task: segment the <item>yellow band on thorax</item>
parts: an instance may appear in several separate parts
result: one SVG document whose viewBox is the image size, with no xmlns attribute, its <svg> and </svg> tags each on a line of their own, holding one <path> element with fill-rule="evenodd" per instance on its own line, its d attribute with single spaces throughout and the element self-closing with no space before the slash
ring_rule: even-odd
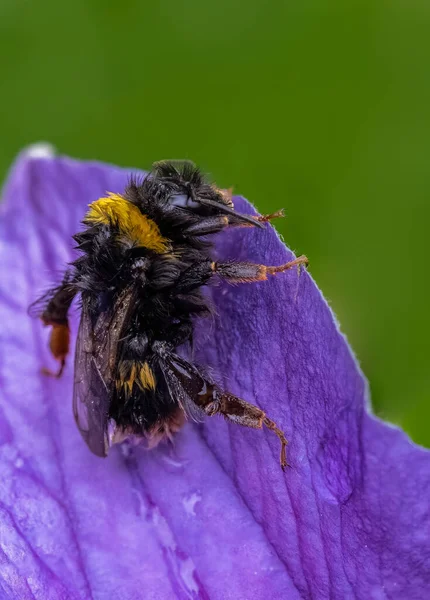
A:
<svg viewBox="0 0 430 600">
<path fill-rule="evenodd" d="M 158 226 L 153 220 L 142 214 L 139 208 L 120 195 L 113 193 L 108 193 L 107 197 L 100 198 L 89 205 L 89 210 L 85 217 L 85 221 L 96 224 L 100 223 L 117 227 L 121 233 L 137 244 L 157 253 L 163 253 L 167 251 L 168 247 L 168 240 L 162 236 Z"/>
</svg>

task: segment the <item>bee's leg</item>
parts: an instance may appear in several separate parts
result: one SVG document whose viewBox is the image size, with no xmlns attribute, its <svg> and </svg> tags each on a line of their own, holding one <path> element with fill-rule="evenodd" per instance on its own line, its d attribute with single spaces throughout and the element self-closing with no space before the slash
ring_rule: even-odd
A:
<svg viewBox="0 0 430 600">
<path fill-rule="evenodd" d="M 213 266 L 214 263 L 208 259 L 192 264 L 189 268 L 184 271 L 175 286 L 175 291 L 180 295 L 186 294 L 204 285 L 214 275 Z"/>
<path fill-rule="evenodd" d="M 207 415 L 212 416 L 218 414 L 222 415 L 231 422 L 250 428 L 260 429 L 264 426 L 275 433 L 281 442 L 280 460 L 280 464 L 283 470 L 288 464 L 286 458 L 286 447 L 288 443 L 282 430 L 270 419 L 266 415 L 261 409 L 231 394 L 222 392 L 216 388 L 212 387 L 212 397 L 208 402 L 208 396 L 204 397 L 202 408 Z M 199 397 L 196 402 L 199 403 Z"/>
<path fill-rule="evenodd" d="M 189 236 L 200 236 L 217 233 L 229 225 L 229 220 L 227 216 L 219 215 L 207 217 L 202 219 L 196 223 L 194 223 L 184 230 L 182 234 Z"/>
<path fill-rule="evenodd" d="M 66 362 L 65 358 L 61 360 L 61 362 L 60 367 L 58 371 L 54 372 L 48 368 L 42 367 L 41 372 L 44 375 L 50 377 L 56 378 L 60 378 L 61 377 L 65 367 L 66 363 Z"/>
<path fill-rule="evenodd" d="M 68 312 L 74 297 L 78 290 L 71 280 L 69 273 L 67 271 L 62 282 L 58 287 L 53 290 L 49 300 L 41 315 L 41 319 L 45 326 L 52 326 L 49 343 L 50 350 L 54 358 L 61 363 L 58 371 L 54 372 L 46 368 L 42 368 L 42 374 L 53 377 L 60 378 L 64 370 L 66 362 L 66 358 L 69 352 L 70 337 L 70 333 L 68 321 Z"/>
<path fill-rule="evenodd" d="M 276 218 L 280 218 L 284 217 L 284 209 L 281 209 L 273 213 L 265 215 L 257 215 L 250 217 L 258 223 L 266 223 Z M 252 227 L 253 225 L 252 223 L 248 223 L 240 221 L 235 221 L 233 217 L 229 219 L 229 225 L 237 227 Z"/>
<path fill-rule="evenodd" d="M 267 215 L 259 215 L 254 217 L 256 221 L 261 222 L 263 223 L 268 222 L 276 218 L 283 218 L 285 215 L 284 209 L 278 209 L 280 210 L 274 212 Z"/>
<path fill-rule="evenodd" d="M 70 338 L 70 332 L 67 317 L 65 319 L 62 323 L 58 323 L 44 320 L 44 323 L 52 327 L 49 340 L 49 348 L 54 359 L 60 362 L 60 369 L 56 372 L 44 367 L 41 370 L 42 374 L 52 377 L 59 378 L 62 376 L 66 362 L 66 358 L 69 352 Z"/>
<path fill-rule="evenodd" d="M 154 352 L 159 356 L 160 364 L 166 379 L 173 400 L 179 404 L 189 418 L 198 421 L 205 415 L 212 416 L 217 414 L 222 415 L 231 422 L 244 426 L 256 429 L 261 429 L 265 426 L 276 434 L 281 443 L 280 463 L 283 469 L 287 466 L 286 455 L 286 449 L 287 441 L 283 432 L 261 409 L 231 394 L 224 392 L 199 368 L 171 351 L 168 344 L 164 342 L 156 342 L 153 347 Z"/>
<path fill-rule="evenodd" d="M 225 279 L 232 282 L 239 283 L 254 282 L 266 280 L 269 275 L 274 275 L 278 273 L 286 271 L 296 266 L 307 265 L 308 261 L 307 256 L 301 256 L 280 266 L 269 266 L 253 263 L 244 262 L 212 263 L 212 267 L 213 271 Z"/>
<path fill-rule="evenodd" d="M 267 266 L 255 263 L 241 262 L 230 262 L 222 263 L 206 260 L 193 264 L 182 274 L 175 287 L 177 293 L 182 294 L 188 293 L 195 289 L 204 285 L 216 274 L 229 281 L 235 283 L 243 283 L 260 281 L 268 279 L 268 275 L 274 275 L 281 272 L 286 271 L 296 266 L 306 265 L 309 261 L 305 256 L 301 256 L 280 266 Z"/>
<path fill-rule="evenodd" d="M 191 236 L 202 236 L 217 233 L 227 227 L 252 227 L 262 223 L 266 223 L 273 219 L 284 216 L 284 212 L 283 209 L 267 215 L 259 215 L 253 216 L 237 214 L 238 215 L 217 215 L 204 218 L 197 222 L 192 224 L 183 231 L 184 235 Z M 244 221 L 243 217 L 254 220 L 254 222 Z"/>
</svg>

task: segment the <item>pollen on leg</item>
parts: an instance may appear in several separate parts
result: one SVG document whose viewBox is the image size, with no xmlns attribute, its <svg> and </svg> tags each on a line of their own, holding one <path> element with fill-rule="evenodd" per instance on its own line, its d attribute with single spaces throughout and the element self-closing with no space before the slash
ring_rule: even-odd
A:
<svg viewBox="0 0 430 600">
<path fill-rule="evenodd" d="M 64 360 L 67 355 L 69 351 L 70 336 L 70 332 L 69 328 L 67 324 L 61 324 L 53 323 L 52 328 L 49 345 L 52 354 L 58 361 Z"/>
<path fill-rule="evenodd" d="M 41 369 L 42 374 L 51 377 L 60 378 L 64 370 L 69 349 L 70 337 L 70 331 L 68 325 L 65 323 L 45 323 L 52 326 L 52 329 L 50 337 L 49 346 L 51 352 L 54 358 L 60 362 L 60 367 L 58 371 L 54 372 L 45 367 Z"/>
</svg>

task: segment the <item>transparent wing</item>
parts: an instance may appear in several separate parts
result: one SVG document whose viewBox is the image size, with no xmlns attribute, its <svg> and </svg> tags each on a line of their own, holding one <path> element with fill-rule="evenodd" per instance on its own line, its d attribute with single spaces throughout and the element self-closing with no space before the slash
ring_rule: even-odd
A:
<svg viewBox="0 0 430 600">
<path fill-rule="evenodd" d="M 118 344 L 121 338 L 121 334 L 126 327 L 130 311 L 132 295 L 130 290 L 126 290 L 111 308 L 99 314 L 94 324 L 88 310 L 88 306 L 84 301 L 81 317 L 76 348 L 73 405 L 73 409 L 75 420 L 83 438 L 92 452 L 98 456 L 103 457 L 107 455 L 109 447 L 108 432 L 108 416 L 110 399 L 114 378 Z"/>
</svg>

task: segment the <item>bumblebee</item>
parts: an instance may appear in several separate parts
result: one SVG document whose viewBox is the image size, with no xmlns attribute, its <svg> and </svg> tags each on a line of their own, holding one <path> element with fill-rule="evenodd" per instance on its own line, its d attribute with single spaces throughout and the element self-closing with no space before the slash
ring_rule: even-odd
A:
<svg viewBox="0 0 430 600">
<path fill-rule="evenodd" d="M 220 388 L 206 369 L 183 358 L 177 348 L 192 342 L 194 320 L 211 312 L 208 301 L 201 289 L 216 277 L 235 283 L 251 283 L 308 263 L 304 255 L 281 266 L 268 266 L 246 262 L 217 262 L 212 255 L 212 243 L 204 238 L 230 227 L 263 227 L 271 219 L 282 215 L 282 211 L 267 216 L 248 216 L 235 211 L 230 193 L 210 184 L 198 168 L 191 162 L 164 161 L 154 164 L 151 171 L 142 179 L 132 178 L 123 194 L 111 193 L 91 203 L 82 223 L 85 228 L 74 236 L 80 256 L 67 268 L 61 284 L 37 301 L 33 309 L 50 329 L 50 350 L 60 364 L 57 373 L 44 369 L 46 375 L 60 377 L 66 364 L 70 336 L 68 315 L 74 296 L 80 295 L 81 315 L 76 347 L 73 400 L 74 417 L 83 438 L 92 452 L 101 457 L 106 456 L 111 445 L 130 437 L 147 438 L 149 447 L 177 431 L 186 419 L 200 421 L 206 416 L 221 415 L 233 423 L 257 429 L 265 426 L 277 435 L 281 443 L 280 462 L 283 469 L 287 466 L 285 435 L 262 410 Z"/>
</svg>

